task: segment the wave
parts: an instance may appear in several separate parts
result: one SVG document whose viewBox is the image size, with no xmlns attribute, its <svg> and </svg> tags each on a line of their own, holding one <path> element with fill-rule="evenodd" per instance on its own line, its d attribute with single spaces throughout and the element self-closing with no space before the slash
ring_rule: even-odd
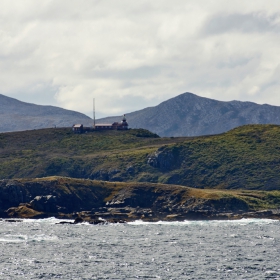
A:
<svg viewBox="0 0 280 280">
<path fill-rule="evenodd" d="M 245 219 L 235 220 L 221 220 L 193 221 L 188 220 L 182 221 L 168 221 L 148 222 L 140 220 L 137 220 L 133 222 L 128 222 L 127 224 L 136 226 L 147 225 L 157 225 L 176 226 L 190 226 L 194 225 L 194 226 L 198 225 L 203 226 L 209 226 L 233 224 L 239 225 L 258 224 L 266 224 L 277 223 L 280 221 L 278 220 L 267 219 L 247 218 L 243 218 Z"/>
<path fill-rule="evenodd" d="M 54 241 L 58 240 L 58 237 L 54 235 L 54 236 L 47 235 L 43 234 L 37 235 L 14 235 L 8 234 L 3 237 L 0 238 L 0 242 L 11 243 L 17 243 L 26 242 L 24 243 L 33 242 L 37 242 L 50 241 Z"/>
<path fill-rule="evenodd" d="M 58 219 L 54 217 L 49 217 L 51 218 L 35 219 L 21 219 L 22 222 L 27 223 L 43 223 L 52 224 L 56 224 L 60 222 L 74 222 L 74 219 Z"/>
</svg>

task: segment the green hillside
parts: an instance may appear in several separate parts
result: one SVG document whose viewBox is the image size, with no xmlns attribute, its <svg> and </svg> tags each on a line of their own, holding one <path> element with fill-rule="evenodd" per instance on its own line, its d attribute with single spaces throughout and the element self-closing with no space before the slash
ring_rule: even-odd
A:
<svg viewBox="0 0 280 280">
<path fill-rule="evenodd" d="M 205 137 L 179 138 L 160 138 L 148 131 L 139 129 L 124 131 L 103 131 L 79 135 L 73 134 L 70 129 L 49 129 L 7 133 L 0 134 L 0 178 L 32 178 L 58 175 L 63 176 L 113 181 L 120 181 L 157 182 L 171 184 L 177 184 L 199 188 L 261 189 L 265 190 L 280 189 L 280 150 L 280 126 L 274 125 L 248 125 L 235 129 L 223 134 Z"/>
</svg>

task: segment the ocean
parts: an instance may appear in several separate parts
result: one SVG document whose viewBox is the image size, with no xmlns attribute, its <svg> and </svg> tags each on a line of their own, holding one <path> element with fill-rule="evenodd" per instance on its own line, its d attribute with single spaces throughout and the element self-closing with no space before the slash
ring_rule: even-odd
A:
<svg viewBox="0 0 280 280">
<path fill-rule="evenodd" d="M 235 221 L 196 221 L 147 223 L 140 221 L 124 224 L 95 225 L 83 224 L 72 225 L 66 224 L 55 224 L 60 221 L 54 218 L 36 220 L 24 220 L 12 223 L 0 220 L 0 279 L 135 279 L 280 279 L 280 221 L 261 219 L 246 219 Z"/>
</svg>

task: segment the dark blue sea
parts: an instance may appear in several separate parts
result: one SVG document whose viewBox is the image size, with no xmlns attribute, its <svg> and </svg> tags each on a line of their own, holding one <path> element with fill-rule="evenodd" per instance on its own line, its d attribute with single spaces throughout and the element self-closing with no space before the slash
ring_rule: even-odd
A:
<svg viewBox="0 0 280 280">
<path fill-rule="evenodd" d="M 39 220 L 26 220 L 15 223 L 0 221 L 0 279 L 126 279 L 280 279 L 280 221 L 249 219 L 235 221 L 196 221 L 145 223 L 140 221 L 127 224 L 99 225 L 78 224 L 80 225 L 56 224 L 58 220 L 52 218 Z"/>
</svg>

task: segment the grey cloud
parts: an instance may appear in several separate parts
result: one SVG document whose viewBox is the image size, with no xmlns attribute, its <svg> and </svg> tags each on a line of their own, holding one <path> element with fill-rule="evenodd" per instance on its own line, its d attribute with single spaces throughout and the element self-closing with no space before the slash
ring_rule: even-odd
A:
<svg viewBox="0 0 280 280">
<path fill-rule="evenodd" d="M 268 82 L 263 84 L 261 87 L 260 91 L 261 93 L 259 94 L 261 94 L 266 91 L 269 91 L 270 88 L 277 87 L 279 88 L 280 84 L 279 78 L 280 76 L 280 64 L 279 64 L 274 71 L 274 72 L 271 76 Z M 280 94 L 280 91 L 279 92 Z"/>
<path fill-rule="evenodd" d="M 220 68 L 233 68 L 237 67 L 244 66 L 249 63 L 252 59 L 255 59 L 252 57 L 242 57 L 236 56 L 234 57 L 230 57 L 226 60 L 223 60 L 217 63 L 217 67 Z"/>
<path fill-rule="evenodd" d="M 93 0 L 67 0 L 38 2 L 34 0 L 29 0 L 16 7 L 6 0 L 7 10 L 0 9 L 0 92 L 22 100 L 42 104 L 51 104 L 90 113 L 91 105 L 87 100 L 92 96 L 96 97 L 99 114 L 120 114 L 155 105 L 182 92 L 190 91 L 200 95 L 218 99 L 249 99 L 253 101 L 261 100 L 259 96 L 273 96 L 274 102 L 280 104 L 279 86 L 276 82 L 279 78 L 279 71 L 274 71 L 278 64 L 280 8 L 275 1 L 268 0 L 266 7 L 259 1 L 251 3 L 244 1 L 229 4 L 223 0 L 209 1 L 203 6 L 197 1 L 175 0 L 171 2 L 167 0 L 143 1 L 134 2 L 130 0 L 109 1 Z M 235 32 L 232 36 L 224 36 L 224 32 Z M 251 32 L 249 41 L 245 36 Z M 261 90 L 254 93 L 254 87 Z M 206 36 L 213 33 L 218 36 Z"/>
<path fill-rule="evenodd" d="M 96 99 L 96 119 L 111 116 L 119 116 L 147 107 L 155 106 L 158 105 L 159 101 L 154 99 L 152 100 L 145 99 L 144 96 L 136 96 L 130 95 L 132 96 L 120 96 L 113 98 L 108 98 L 106 102 L 106 106 L 109 108 L 115 108 L 119 109 L 117 113 L 109 113 L 104 114 L 100 109 L 99 103 L 100 99 Z M 88 115 L 88 116 L 92 116 L 92 111 L 85 111 L 84 113 Z M 141 104 L 141 106 L 139 109 L 139 104 Z"/>
<path fill-rule="evenodd" d="M 206 21 L 202 30 L 202 34 L 220 34 L 229 32 L 234 31 L 245 33 L 258 32 L 256 33 L 271 32 L 280 33 L 280 24 L 275 23 L 275 19 L 280 18 L 279 14 L 269 17 L 265 17 L 264 15 L 256 14 L 237 14 L 221 15 L 217 15 L 213 16 Z"/>
<path fill-rule="evenodd" d="M 121 97 L 118 97 L 118 102 L 123 105 L 121 107 L 127 108 L 122 113 L 120 110 L 120 115 L 126 113 L 132 112 L 138 109 L 139 109 L 138 103 L 139 105 L 140 103 L 143 107 L 142 108 L 155 105 L 157 104 L 151 104 L 151 101 L 144 98 L 146 97 L 142 96 L 133 96 L 127 97 L 129 96 L 125 96 Z M 112 99 L 107 101 L 107 105 L 108 107 L 112 107 L 116 106 L 116 100 L 112 100 Z"/>
<path fill-rule="evenodd" d="M 49 105 L 58 106 L 58 105 L 55 101 L 54 103 L 56 93 L 58 90 L 58 88 L 53 86 L 51 82 L 39 82 L 35 84 L 34 84 L 30 87 L 26 88 L 22 88 L 20 91 L 16 90 L 9 93 L 9 96 L 20 100 L 25 102 L 43 105 Z M 24 100 L 22 97 L 24 94 Z"/>
<path fill-rule="evenodd" d="M 119 69 L 111 70 L 104 70 L 88 72 L 85 74 L 89 75 L 94 78 L 105 78 L 114 79 L 129 80 L 134 79 L 132 80 L 143 79 L 148 79 L 156 76 L 160 74 L 162 67 L 160 66 L 144 66 L 133 69 L 133 68 L 126 70 L 117 70 Z"/>
</svg>

